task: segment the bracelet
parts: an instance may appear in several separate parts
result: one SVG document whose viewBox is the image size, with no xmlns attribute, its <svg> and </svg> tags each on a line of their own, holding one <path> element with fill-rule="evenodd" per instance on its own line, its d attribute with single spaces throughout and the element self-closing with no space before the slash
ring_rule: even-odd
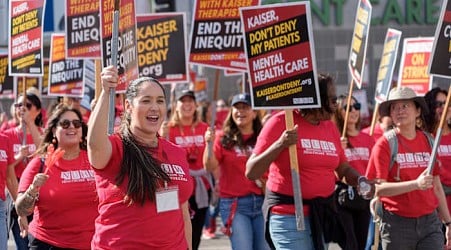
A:
<svg viewBox="0 0 451 250">
<path fill-rule="evenodd" d="M 445 222 L 444 225 L 447 226 L 451 225 L 451 221 L 447 221 L 449 222 Z"/>
</svg>

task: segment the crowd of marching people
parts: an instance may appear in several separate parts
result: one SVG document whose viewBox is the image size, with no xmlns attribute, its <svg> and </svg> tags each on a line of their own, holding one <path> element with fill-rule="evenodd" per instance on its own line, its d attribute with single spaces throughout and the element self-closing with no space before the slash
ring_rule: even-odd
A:
<svg viewBox="0 0 451 250">
<path fill-rule="evenodd" d="M 113 134 L 107 135 L 109 102 L 108 90 L 118 85 L 118 70 L 111 66 L 103 69 L 101 76 L 102 91 L 91 107 L 80 107 L 80 100 L 66 100 L 45 112 L 38 93 L 30 91 L 16 99 L 11 108 L 12 119 L 6 120 L 2 114 L 0 138 L 0 187 L 8 191 L 0 195 L 0 249 L 7 249 L 7 237 L 11 231 L 18 249 L 199 249 L 201 239 L 211 239 L 219 229 L 230 238 L 231 249 L 327 249 L 328 243 L 334 242 L 345 250 L 378 249 L 451 249 L 451 112 L 447 115 L 441 136 L 437 159 L 432 169 L 428 169 L 432 148 L 442 114 L 446 111 L 447 90 L 433 88 L 423 97 L 417 96 L 413 90 L 406 87 L 394 87 L 374 115 L 378 117 L 375 128 L 362 128 L 361 103 L 351 95 L 337 95 L 334 78 L 322 73 L 318 78 L 321 107 L 277 112 L 266 115 L 252 108 L 250 94 L 242 93 L 232 96 L 229 101 L 217 101 L 217 116 L 212 117 L 210 103 L 198 104 L 194 91 L 186 90 L 176 93 L 170 116 L 167 94 L 161 84 L 153 78 L 143 77 L 130 81 L 120 105 L 116 107 L 117 126 Z M 303 208 L 304 230 L 298 230 L 296 205 L 289 148 L 294 145 L 297 156 Z M 294 127 L 286 128 L 287 115 L 293 117 Z M 218 213 L 222 224 L 216 226 Z"/>
</svg>

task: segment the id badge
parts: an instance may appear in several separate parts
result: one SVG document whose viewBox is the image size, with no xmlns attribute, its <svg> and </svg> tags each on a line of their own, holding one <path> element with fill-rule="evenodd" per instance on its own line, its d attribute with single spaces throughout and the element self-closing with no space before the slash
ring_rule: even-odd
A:
<svg viewBox="0 0 451 250">
<path fill-rule="evenodd" d="M 177 210 L 181 207 L 179 206 L 178 191 L 178 187 L 176 186 L 169 186 L 171 187 L 160 188 L 156 193 L 156 201 L 157 213 L 165 212 L 168 211 Z"/>
</svg>

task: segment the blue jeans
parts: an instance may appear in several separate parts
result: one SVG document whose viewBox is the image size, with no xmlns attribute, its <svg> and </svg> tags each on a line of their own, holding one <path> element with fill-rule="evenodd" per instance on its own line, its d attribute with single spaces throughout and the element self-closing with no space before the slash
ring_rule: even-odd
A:
<svg viewBox="0 0 451 250">
<path fill-rule="evenodd" d="M 220 206 L 220 214 L 224 225 L 226 224 L 231 210 L 231 206 L 234 200 L 238 200 L 236 212 L 233 220 L 231 229 L 232 233 L 230 238 L 232 249 L 237 250 L 241 249 L 248 250 L 254 249 L 255 250 L 261 250 L 270 249 L 265 240 L 264 233 L 264 221 L 262 213 L 263 196 L 252 195 L 236 198 L 221 198 L 219 202 Z"/>
<path fill-rule="evenodd" d="M 8 235 L 7 228 L 7 201 L 2 201 L 4 200 L 0 199 L 0 249 L 7 249 L 7 244 L 8 240 L 7 233 Z"/>
<path fill-rule="evenodd" d="M 271 213 L 269 219 L 269 230 L 271 238 L 277 250 L 292 250 L 296 249 L 309 250 L 315 250 L 311 234 L 310 220 L 309 217 L 304 217 L 305 230 L 301 231 L 298 231 L 296 225 L 296 220 L 295 215 L 280 215 Z M 327 249 L 328 248 L 328 244 L 324 244 L 324 248 Z"/>
</svg>

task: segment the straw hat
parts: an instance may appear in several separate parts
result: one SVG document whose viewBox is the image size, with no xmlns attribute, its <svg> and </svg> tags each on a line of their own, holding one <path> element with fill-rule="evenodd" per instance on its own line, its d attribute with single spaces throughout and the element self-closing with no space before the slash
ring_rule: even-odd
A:
<svg viewBox="0 0 451 250">
<path fill-rule="evenodd" d="M 423 97 L 421 97 L 417 96 L 415 92 L 411 88 L 407 87 L 398 87 L 392 89 L 389 94 L 388 97 L 387 101 L 385 101 L 381 103 L 379 109 L 379 113 L 381 117 L 386 116 L 390 116 L 390 106 L 394 101 L 403 100 L 411 100 L 417 103 L 421 108 L 421 110 L 423 114 L 428 113 L 428 108 L 425 101 Z"/>
</svg>

